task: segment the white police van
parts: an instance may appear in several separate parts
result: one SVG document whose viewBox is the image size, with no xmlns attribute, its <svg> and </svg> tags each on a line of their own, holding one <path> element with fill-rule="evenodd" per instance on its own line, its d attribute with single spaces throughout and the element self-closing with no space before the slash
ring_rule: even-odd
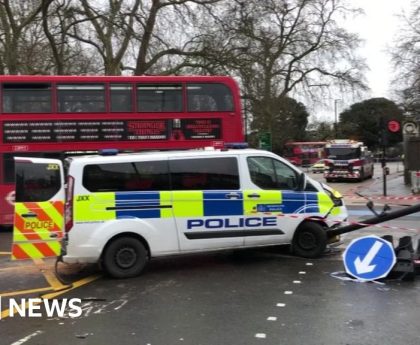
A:
<svg viewBox="0 0 420 345">
<path fill-rule="evenodd" d="M 307 257 L 317 257 L 324 252 L 329 242 L 326 233 L 328 226 L 347 219 L 347 212 L 340 195 L 329 187 L 311 179 L 284 159 L 270 152 L 252 149 L 232 150 L 194 150 L 87 156 L 68 158 L 65 163 L 66 174 L 60 160 L 29 158 L 16 158 L 16 218 L 30 216 L 35 227 L 47 227 L 60 222 L 60 218 L 56 214 L 64 213 L 61 255 L 64 262 L 73 263 L 89 263 L 100 262 L 105 270 L 112 276 L 122 278 L 139 275 L 150 258 L 179 254 L 248 247 L 288 244 L 297 255 Z M 43 183 L 43 188 L 37 189 L 32 185 L 34 180 Z M 45 212 L 30 211 L 34 205 Z M 45 214 L 51 214 L 51 221 L 45 221 Z M 65 182 L 68 189 L 64 198 Z"/>
</svg>

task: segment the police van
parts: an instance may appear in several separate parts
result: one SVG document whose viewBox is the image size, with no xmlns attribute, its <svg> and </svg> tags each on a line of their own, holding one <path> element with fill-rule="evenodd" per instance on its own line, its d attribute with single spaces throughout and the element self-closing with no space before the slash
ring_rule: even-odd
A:
<svg viewBox="0 0 420 345">
<path fill-rule="evenodd" d="M 140 274 L 149 259 L 170 255 L 249 247 L 289 244 L 295 254 L 305 257 L 317 257 L 323 253 L 331 240 L 327 238 L 326 228 L 347 219 L 347 211 L 339 194 L 329 187 L 310 178 L 284 159 L 270 152 L 252 149 L 232 150 L 207 150 L 175 151 L 123 154 L 82 156 L 69 158 L 63 163 L 59 160 L 24 157 L 15 159 L 16 191 L 13 254 L 15 259 L 30 257 L 61 256 L 63 261 L 69 263 L 100 263 L 109 275 L 119 278 L 131 277 Z"/>
</svg>

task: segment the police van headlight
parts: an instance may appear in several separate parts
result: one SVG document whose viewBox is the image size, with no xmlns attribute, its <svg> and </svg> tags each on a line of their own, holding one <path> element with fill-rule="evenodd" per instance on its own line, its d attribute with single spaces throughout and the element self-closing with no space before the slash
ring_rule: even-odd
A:
<svg viewBox="0 0 420 345">
<path fill-rule="evenodd" d="M 343 203 L 342 196 L 338 191 L 334 190 L 327 186 L 323 184 L 322 183 L 323 188 L 332 201 L 335 207 L 336 206 L 343 206 Z"/>
</svg>

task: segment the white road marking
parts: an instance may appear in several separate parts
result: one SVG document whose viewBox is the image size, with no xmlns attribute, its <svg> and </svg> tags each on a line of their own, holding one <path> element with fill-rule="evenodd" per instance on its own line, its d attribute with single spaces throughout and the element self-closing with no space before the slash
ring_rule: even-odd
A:
<svg viewBox="0 0 420 345">
<path fill-rule="evenodd" d="M 265 339 L 266 338 L 266 334 L 264 333 L 259 333 L 255 334 L 256 339 L 257 338 L 260 338 Z"/>
<path fill-rule="evenodd" d="M 279 307 L 284 307 L 287 305 L 284 303 L 277 303 L 276 306 Z"/>
<path fill-rule="evenodd" d="M 306 272 L 304 271 L 300 271 L 299 274 L 302 275 L 306 274 Z"/>
<path fill-rule="evenodd" d="M 301 284 L 301 281 L 298 280 L 294 280 L 293 283 L 296 284 Z"/>
<path fill-rule="evenodd" d="M 293 291 L 284 291 L 284 294 L 289 295 L 293 294 Z"/>
<path fill-rule="evenodd" d="M 277 321 L 277 317 L 271 316 L 267 318 L 267 321 Z"/>
<path fill-rule="evenodd" d="M 39 330 L 35 332 L 15 342 L 10 345 L 21 345 L 23 344 L 34 337 L 43 333 L 44 332 Z"/>
</svg>

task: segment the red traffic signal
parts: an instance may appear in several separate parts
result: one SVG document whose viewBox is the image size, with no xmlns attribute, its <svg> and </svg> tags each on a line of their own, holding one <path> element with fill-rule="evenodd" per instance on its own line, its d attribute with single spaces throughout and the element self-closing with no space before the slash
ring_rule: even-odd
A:
<svg viewBox="0 0 420 345">
<path fill-rule="evenodd" d="M 401 127 L 400 122 L 395 120 L 389 120 L 387 126 L 389 131 L 393 133 L 396 133 L 400 131 Z"/>
</svg>

